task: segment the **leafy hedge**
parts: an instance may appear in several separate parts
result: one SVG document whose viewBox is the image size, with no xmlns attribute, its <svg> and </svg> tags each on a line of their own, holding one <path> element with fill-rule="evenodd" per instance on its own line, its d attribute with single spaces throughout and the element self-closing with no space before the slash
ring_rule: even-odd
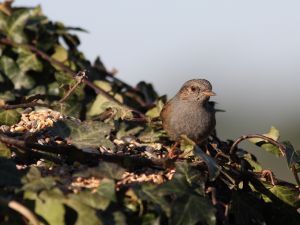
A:
<svg viewBox="0 0 300 225">
<path fill-rule="evenodd" d="M 14 8 L 10 0 L 0 4 L 0 188 L 0 220 L 1 224 L 160 224 L 300 224 L 299 178 L 300 154 L 288 141 L 279 141 L 279 131 L 273 126 L 268 134 L 243 136 L 235 141 L 223 141 L 214 136 L 210 137 L 206 150 L 185 138 L 181 145 L 181 150 L 177 149 L 180 155 L 174 158 L 168 158 L 167 153 L 173 144 L 162 130 L 159 114 L 165 101 L 165 97 L 159 97 L 151 85 L 141 81 L 135 88 L 117 78 L 115 74 L 106 70 L 98 57 L 93 64 L 78 49 L 80 41 L 75 32 L 86 32 L 80 28 L 66 26 L 62 23 L 50 21 L 42 12 L 41 7 L 27 8 Z M 242 149 L 238 148 L 238 144 L 246 139 L 278 157 L 286 157 L 288 165 L 295 176 L 297 185 L 278 180 L 270 171 L 265 171 L 254 156 Z M 82 186 L 76 188 L 75 184 Z"/>
</svg>

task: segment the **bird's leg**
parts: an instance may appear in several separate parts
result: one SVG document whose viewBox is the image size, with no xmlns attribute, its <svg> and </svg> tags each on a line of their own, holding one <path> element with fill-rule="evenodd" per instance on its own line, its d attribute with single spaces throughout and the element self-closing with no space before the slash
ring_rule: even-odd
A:
<svg viewBox="0 0 300 225">
<path fill-rule="evenodd" d="M 179 143 L 177 140 L 175 143 L 169 151 L 167 157 L 168 158 L 174 158 L 175 156 L 174 151 L 175 153 L 175 150 L 179 144 Z"/>
</svg>

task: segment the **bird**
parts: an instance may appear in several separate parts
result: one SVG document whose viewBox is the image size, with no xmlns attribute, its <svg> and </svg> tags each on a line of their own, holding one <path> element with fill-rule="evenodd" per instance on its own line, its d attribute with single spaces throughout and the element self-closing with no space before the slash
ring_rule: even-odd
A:
<svg viewBox="0 0 300 225">
<path fill-rule="evenodd" d="M 214 102 L 209 101 L 211 96 L 216 96 L 215 92 L 213 92 L 211 83 L 205 79 L 192 79 L 185 82 L 176 95 L 164 105 L 160 115 L 162 122 L 162 126 L 171 140 L 175 141 L 176 145 L 181 139 L 182 135 L 186 135 L 190 139 L 199 145 L 206 141 L 211 133 L 214 131 L 216 123 L 215 115 Z"/>
</svg>

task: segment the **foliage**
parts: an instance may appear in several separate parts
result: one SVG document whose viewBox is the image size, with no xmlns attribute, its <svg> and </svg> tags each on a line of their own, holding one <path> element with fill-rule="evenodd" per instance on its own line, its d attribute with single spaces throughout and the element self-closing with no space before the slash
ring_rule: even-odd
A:
<svg viewBox="0 0 300 225">
<path fill-rule="evenodd" d="M 42 224 L 56 225 L 65 224 L 200 224 L 299 224 L 300 216 L 299 186 L 265 176 L 263 168 L 254 156 L 239 147 L 231 154 L 232 141 L 222 141 L 215 137 L 210 137 L 206 146 L 198 146 L 193 143 L 186 145 L 182 144 L 180 153 L 174 158 L 167 157 L 168 151 L 174 143 L 168 139 L 162 128 L 159 115 L 165 102 L 165 97 L 159 97 L 151 85 L 141 81 L 135 88 L 117 78 L 117 77 L 106 69 L 98 57 L 93 64 L 78 49 L 80 42 L 76 32 L 85 30 L 74 27 L 67 27 L 63 23 L 50 21 L 43 13 L 40 7 L 30 8 L 14 8 L 9 0 L 0 4 L 0 180 L 0 224 L 29 224 L 28 219 L 33 225 L 37 220 Z M 288 165 L 296 176 L 300 169 L 300 154 L 289 141 L 279 142 L 279 130 L 272 126 L 270 133 L 263 135 L 272 139 L 277 145 L 260 138 L 252 138 L 248 140 L 278 157 L 286 157 Z M 29 209 L 29 213 L 12 207 L 12 199 Z M 88 79 L 81 77 L 76 76 L 78 71 L 86 71 Z M 278 147 L 283 145 L 285 156 Z M 30 210 L 38 217 L 30 217 Z"/>
</svg>

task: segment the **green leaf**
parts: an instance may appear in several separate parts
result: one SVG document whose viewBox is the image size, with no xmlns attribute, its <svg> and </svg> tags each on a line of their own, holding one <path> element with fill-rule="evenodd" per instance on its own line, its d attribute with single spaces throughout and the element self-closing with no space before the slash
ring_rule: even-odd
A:
<svg viewBox="0 0 300 225">
<path fill-rule="evenodd" d="M 209 176 L 210 181 L 214 181 L 217 178 L 220 173 L 221 167 L 217 164 L 215 160 L 208 155 L 204 153 L 200 147 L 196 145 L 195 146 L 194 151 L 195 155 L 201 158 L 206 164 L 208 168 Z"/>
<path fill-rule="evenodd" d="M 198 223 L 199 222 L 210 225 L 216 224 L 216 211 L 212 205 L 209 200 L 201 196 L 190 194 L 191 195 L 186 195 L 179 198 L 172 204 L 172 209 L 170 221 L 170 224 L 175 225 L 193 225 Z"/>
<path fill-rule="evenodd" d="M 26 175 L 26 176 L 22 178 L 22 183 L 24 184 L 22 188 L 24 190 L 34 192 L 38 192 L 44 190 L 49 190 L 56 185 L 56 182 L 57 178 L 49 176 L 45 177 L 42 177 L 40 171 L 35 167 L 31 167 L 29 171 Z"/>
<path fill-rule="evenodd" d="M 2 32 L 6 32 L 7 28 L 7 18 L 9 17 L 2 12 L 0 12 L 0 31 Z"/>
<path fill-rule="evenodd" d="M 17 61 L 17 63 L 22 72 L 26 72 L 30 70 L 36 71 L 38 72 L 42 71 L 42 63 L 38 60 L 37 56 L 30 51 L 22 48 L 18 48 L 18 51 L 19 55 Z"/>
<path fill-rule="evenodd" d="M 133 118 L 133 115 L 131 110 L 127 107 L 119 104 L 113 101 L 112 101 L 103 95 L 99 94 L 96 98 L 89 110 L 87 114 L 88 116 L 93 117 L 91 116 L 96 116 L 102 113 L 108 109 L 112 109 L 112 115 L 111 117 L 115 119 L 129 119 Z M 94 81 L 95 85 L 99 87 L 109 94 L 118 101 L 122 103 L 123 102 L 123 98 L 120 94 L 112 92 L 112 84 L 106 81 L 99 80 L 95 80 L 97 81 Z"/>
<path fill-rule="evenodd" d="M 101 225 L 103 224 L 101 220 L 97 216 L 96 210 L 91 207 L 87 205 L 82 203 L 78 198 L 73 198 L 76 196 L 74 195 L 70 195 L 70 198 L 66 199 L 65 204 L 74 209 L 77 213 L 77 219 L 75 223 L 75 225 L 85 225 L 89 224 L 96 225 Z"/>
<path fill-rule="evenodd" d="M 105 162 L 103 161 L 102 163 L 101 161 L 97 167 L 88 168 L 87 170 L 75 174 L 74 176 L 77 177 L 88 177 L 107 178 L 114 179 L 118 180 L 121 179 L 125 171 L 125 169 L 114 163 Z"/>
<path fill-rule="evenodd" d="M 277 185 L 273 186 L 270 185 L 269 188 L 270 191 L 276 196 L 284 202 L 290 205 L 295 207 L 300 205 L 299 193 L 296 189 L 286 186 Z"/>
<path fill-rule="evenodd" d="M 159 141 L 160 137 L 162 137 L 164 135 L 164 131 L 162 130 L 155 130 L 151 127 L 146 127 L 146 129 L 140 133 L 138 137 L 141 142 L 149 143 L 153 143 L 157 141 Z"/>
<path fill-rule="evenodd" d="M 42 191 L 35 200 L 35 212 L 39 215 L 43 217 L 50 225 L 64 225 L 65 223 L 65 209 L 62 200 L 64 199 L 64 195 L 63 194 L 59 189 L 55 188 L 55 189 L 48 191 Z"/>
<path fill-rule="evenodd" d="M 21 115 L 18 111 L 14 110 L 0 110 L 0 125 L 7 125 L 9 126 L 15 124 L 20 121 Z"/>
<path fill-rule="evenodd" d="M 253 172 L 260 172 L 262 171 L 262 167 L 257 161 L 254 156 L 249 153 L 245 152 L 247 153 L 243 154 L 243 159 L 244 159 L 249 163 L 252 168 Z"/>
<path fill-rule="evenodd" d="M 267 151 L 277 156 L 281 156 L 281 153 L 278 147 L 265 141 L 265 140 L 258 138 L 250 138 L 252 139 L 247 139 L 252 143 L 253 143 L 258 146 Z M 278 141 L 280 135 L 279 134 L 279 130 L 272 126 L 269 132 L 265 134 L 262 134 L 265 136 L 271 138 L 276 141 Z"/>
<path fill-rule="evenodd" d="M 290 142 L 287 141 L 283 142 L 283 143 L 285 147 L 286 153 L 286 157 L 288 165 L 291 169 L 292 166 L 296 166 L 296 168 L 300 166 L 300 152 L 299 150 L 295 150 L 293 146 Z"/>
<path fill-rule="evenodd" d="M 90 121 L 82 122 L 71 120 L 65 120 L 63 121 L 58 121 L 55 125 L 52 130 L 56 135 L 67 139 L 69 143 L 81 149 L 84 148 L 97 148 L 101 146 L 111 149 L 115 148 L 114 144 L 108 139 L 106 138 L 110 133 L 114 126 L 98 121 Z"/>
<path fill-rule="evenodd" d="M 24 88 L 28 89 L 32 88 L 35 82 L 34 81 L 30 76 L 28 76 L 21 70 L 20 69 L 18 65 L 13 59 L 6 56 L 2 56 L 0 59 L 0 68 L 11 81 L 14 85 L 14 88 L 18 90 Z"/>
<path fill-rule="evenodd" d="M 160 113 L 164 105 L 163 101 L 161 99 L 156 103 L 155 107 L 154 107 L 146 112 L 146 116 L 147 116 L 153 119 L 153 118 L 157 118 L 160 117 Z"/>
<path fill-rule="evenodd" d="M 206 176 L 198 170 L 192 167 L 186 162 L 178 162 L 174 165 L 176 165 L 176 172 L 173 177 L 170 181 L 164 183 L 157 188 L 160 193 L 165 195 L 168 194 L 176 193 L 178 197 L 192 192 L 193 191 L 197 192 L 199 194 L 204 195 L 205 182 Z"/>
<path fill-rule="evenodd" d="M 29 18 L 38 15 L 41 11 L 40 7 L 37 7 L 32 9 L 28 8 L 24 8 L 16 10 L 15 10 L 11 16 L 9 16 L 7 26 L 6 32 L 9 38 L 13 40 L 14 42 L 19 43 L 25 43 L 27 39 L 24 33 L 24 28 Z"/>
<path fill-rule="evenodd" d="M 6 158 L 10 158 L 11 156 L 11 152 L 10 150 L 4 143 L 0 142 L 0 157 Z"/>
<path fill-rule="evenodd" d="M 140 131 L 144 129 L 142 126 L 134 126 L 133 128 L 129 129 L 127 129 L 126 123 L 122 122 L 117 130 L 118 130 L 116 136 L 117 139 L 121 139 L 123 137 L 128 137 L 137 135 Z"/>
<path fill-rule="evenodd" d="M 87 114 L 88 116 L 93 117 L 91 116 L 96 116 L 102 113 L 108 109 L 111 109 L 112 111 L 112 118 L 117 119 L 121 118 L 122 119 L 129 119 L 133 118 L 133 115 L 131 110 L 124 106 L 117 104 L 117 103 L 110 100 L 104 96 L 100 94 L 96 96 L 96 98 L 89 110 Z M 114 97 L 116 98 L 119 96 L 118 95 Z"/>
<path fill-rule="evenodd" d="M 65 62 L 68 58 L 68 53 L 66 49 L 62 46 L 61 45 L 57 45 L 54 47 L 55 51 L 54 49 L 54 53 L 51 57 L 57 61 L 61 62 Z M 56 66 L 55 64 L 54 66 Z"/>
</svg>

